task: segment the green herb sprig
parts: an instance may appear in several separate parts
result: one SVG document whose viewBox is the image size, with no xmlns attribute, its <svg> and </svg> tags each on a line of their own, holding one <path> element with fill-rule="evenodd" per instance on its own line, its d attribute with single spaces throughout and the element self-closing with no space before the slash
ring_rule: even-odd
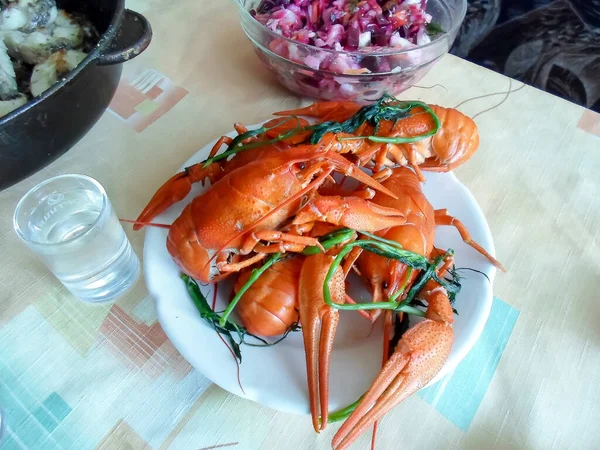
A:
<svg viewBox="0 0 600 450">
<path fill-rule="evenodd" d="M 328 421 L 332 423 L 342 421 L 348 418 L 351 414 L 361 402 L 364 396 L 364 393 L 361 397 L 351 404 L 345 407 L 334 412 L 328 413 Z"/>
<path fill-rule="evenodd" d="M 354 230 L 347 228 L 342 228 L 326 234 L 320 237 L 319 240 L 324 250 L 326 251 L 337 245 L 350 241 L 354 236 L 356 232 Z M 318 246 L 308 246 L 300 253 L 307 256 L 316 254 L 322 251 Z"/>
<path fill-rule="evenodd" d="M 250 149 L 272 144 L 287 138 L 291 137 L 297 133 L 303 131 L 305 127 L 300 127 L 299 119 L 295 116 L 290 116 L 270 127 L 263 126 L 254 130 L 250 130 L 235 137 L 228 146 L 225 152 L 207 159 L 203 163 L 205 168 L 206 167 L 214 162 L 226 159 L 230 156 L 244 150 Z M 273 129 L 291 120 L 296 120 L 297 124 L 295 128 L 285 133 L 279 135 L 275 138 L 265 141 L 252 142 L 245 145 L 239 146 L 243 141 L 249 138 L 260 136 Z"/>
<path fill-rule="evenodd" d="M 300 328 L 297 323 L 292 324 L 288 329 L 284 335 L 275 341 L 270 343 L 264 339 L 249 332 L 243 327 L 236 324 L 228 320 L 222 327 L 220 324 L 220 315 L 211 308 L 201 291 L 196 281 L 192 278 L 185 274 L 181 274 L 181 278 L 185 283 L 189 294 L 202 319 L 208 322 L 218 333 L 227 337 L 232 350 L 240 363 L 242 362 L 242 357 L 240 347 L 241 343 L 251 346 L 270 346 L 275 345 L 282 341 L 290 332 L 296 331 Z M 245 341 L 247 336 L 251 337 L 260 342 L 258 344 Z M 235 335 L 238 339 L 236 342 Z"/>
<path fill-rule="evenodd" d="M 454 251 L 450 250 L 450 251 L 443 255 L 438 256 L 421 275 L 415 282 L 411 288 L 405 300 L 400 304 L 409 304 L 423 288 L 426 283 L 435 276 L 435 272 L 439 264 L 448 256 L 452 255 Z"/>
<path fill-rule="evenodd" d="M 219 322 L 220 318 L 218 314 L 210 306 L 195 280 L 183 273 L 181 277 L 185 283 L 189 294 L 194 304 L 198 310 L 202 319 L 203 319 L 213 326 L 216 331 L 228 338 L 230 345 L 239 361 L 241 362 L 242 358 L 239 344 L 233 337 L 233 333 L 237 334 L 241 342 L 246 331 L 234 323 L 228 322 L 221 326 Z"/>
<path fill-rule="evenodd" d="M 405 280 L 402 286 L 391 296 L 390 295 L 389 301 L 396 301 L 399 296 L 402 295 L 407 286 L 410 279 L 413 271 L 413 267 L 408 267 Z"/>
<path fill-rule="evenodd" d="M 282 260 L 285 257 L 279 252 L 271 255 L 261 267 L 252 270 L 251 275 L 245 284 L 241 287 L 228 306 L 220 319 L 219 324 L 222 328 L 225 326 L 230 315 L 237 305 L 243 295 L 259 278 L 263 273 L 277 262 Z M 355 233 L 352 229 L 343 228 L 332 232 L 322 236 L 319 240 L 323 249 L 327 250 L 351 239 Z M 312 255 L 323 251 L 317 246 L 310 246 L 300 253 L 306 255 Z"/>
<path fill-rule="evenodd" d="M 344 257 L 348 255 L 354 247 L 358 247 L 384 257 L 400 261 L 408 266 L 418 270 L 427 270 L 430 264 L 427 258 L 419 254 L 402 249 L 398 244 L 392 245 L 383 240 L 367 239 L 362 239 L 346 244 L 342 249 L 332 263 L 325 278 L 323 288 L 324 300 L 328 305 L 340 310 L 364 310 L 385 309 L 398 310 L 419 315 L 425 315 L 422 311 L 407 305 L 405 308 L 400 308 L 401 304 L 392 301 L 352 304 L 340 304 L 333 302 L 330 291 L 329 284 Z"/>
<path fill-rule="evenodd" d="M 230 156 L 242 151 L 276 143 L 300 133 L 313 132 L 307 142 L 314 145 L 320 142 L 326 133 L 354 133 L 365 123 L 375 126 L 375 135 L 340 138 L 338 140 L 356 140 L 367 139 L 373 142 L 398 144 L 416 142 L 436 134 L 441 125 L 438 117 L 426 103 L 418 101 L 401 101 L 385 93 L 377 102 L 361 107 L 353 116 L 342 122 L 329 121 L 309 126 L 301 126 L 298 117 L 290 116 L 275 125 L 268 127 L 263 126 L 254 130 L 250 130 L 235 137 L 224 152 L 206 160 L 202 163 L 206 167 L 214 162 L 226 159 Z M 418 136 L 404 137 L 385 137 L 376 135 L 381 121 L 395 121 L 394 126 L 398 121 L 410 116 L 412 111 L 417 108 L 421 108 L 433 118 L 435 127 L 427 133 Z M 294 128 L 272 139 L 259 141 L 241 145 L 244 140 L 254 137 L 259 137 L 290 120 L 296 120 L 297 124 Z"/>
<path fill-rule="evenodd" d="M 410 137 L 355 136 L 357 137 L 338 138 L 341 140 L 346 140 L 367 139 L 373 142 L 390 143 L 397 143 L 395 144 L 414 142 L 421 140 L 434 135 L 438 131 L 441 124 L 438 117 L 426 103 L 418 101 L 413 101 L 407 102 L 401 101 L 390 95 L 384 94 L 378 101 L 370 105 L 366 105 L 362 107 L 352 116 L 344 122 L 326 122 L 319 124 L 313 126 L 313 133 L 310 139 L 310 144 L 315 144 L 319 142 L 326 133 L 353 133 L 357 131 L 359 127 L 366 123 L 374 126 L 377 133 L 381 121 L 394 121 L 395 123 L 410 116 L 412 111 L 417 108 L 421 108 L 433 118 L 435 125 L 432 130 L 422 135 Z"/>
<path fill-rule="evenodd" d="M 337 309 L 354 311 L 363 310 L 383 309 L 404 312 L 423 317 L 425 312 L 415 307 L 413 303 L 416 297 L 427 281 L 433 278 L 450 292 L 458 292 L 460 286 L 451 281 L 438 279 L 435 273 L 436 268 L 443 259 L 454 254 L 451 250 L 436 258 L 431 262 L 425 257 L 416 253 L 405 250 L 396 242 L 387 240 L 366 232 L 359 232 L 371 238 L 358 240 L 345 245 L 332 263 L 325 278 L 323 286 L 324 302 Z M 405 299 L 399 302 L 397 300 L 406 287 L 406 282 L 398 292 L 387 301 L 381 302 L 350 304 L 341 304 L 333 302 L 330 291 L 329 284 L 344 258 L 355 246 L 387 258 L 397 260 L 408 266 L 410 270 L 419 270 L 423 271 L 412 286 Z"/>
<path fill-rule="evenodd" d="M 219 325 L 223 327 L 228 323 L 228 318 L 229 316 L 237 305 L 243 295 L 251 286 L 266 270 L 272 266 L 282 258 L 282 254 L 278 252 L 272 254 L 260 268 L 253 269 L 249 279 L 242 287 L 234 297 L 224 312 L 219 321 Z"/>
</svg>

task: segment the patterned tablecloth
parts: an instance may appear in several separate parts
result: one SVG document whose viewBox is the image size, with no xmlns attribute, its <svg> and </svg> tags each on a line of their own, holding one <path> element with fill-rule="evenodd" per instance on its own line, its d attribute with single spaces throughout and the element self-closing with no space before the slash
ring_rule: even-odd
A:
<svg viewBox="0 0 600 450">
<path fill-rule="evenodd" d="M 130 293 L 115 303 L 93 306 L 77 301 L 20 242 L 12 229 L 12 214 L 17 201 L 36 183 L 61 173 L 83 173 L 103 183 L 120 217 L 135 218 L 156 188 L 202 145 L 232 128 L 232 122 L 255 123 L 268 118 L 272 111 L 298 106 L 302 101 L 278 86 L 261 65 L 238 25 L 232 2 L 137 0 L 127 6 L 146 15 L 154 28 L 154 41 L 143 55 L 127 63 L 119 89 L 107 113 L 81 142 L 53 164 L 23 182 L 0 193 L 0 403 L 5 415 L 5 433 L 0 449 L 197 449 L 227 444 L 243 449 L 329 449 L 335 424 L 319 436 L 313 432 L 309 417 L 290 416 L 233 396 L 210 383 L 178 354 L 161 328 L 142 279 Z M 532 88 L 524 86 L 495 109 L 477 117 L 482 146 L 469 163 L 457 170 L 457 176 L 474 193 L 490 224 L 499 258 L 510 271 L 496 277 L 494 306 L 484 332 L 474 348 L 450 376 L 397 407 L 380 425 L 379 449 L 596 448 L 600 415 L 600 301 L 599 239 L 600 219 L 600 115 Z M 444 57 L 419 85 L 400 96 L 453 106 L 471 98 L 518 88 L 519 83 L 451 56 Z M 471 116 L 501 102 L 504 94 L 473 99 L 459 108 Z M 140 258 L 145 233 L 126 230 Z M 354 447 L 368 448 L 369 432 Z"/>
</svg>

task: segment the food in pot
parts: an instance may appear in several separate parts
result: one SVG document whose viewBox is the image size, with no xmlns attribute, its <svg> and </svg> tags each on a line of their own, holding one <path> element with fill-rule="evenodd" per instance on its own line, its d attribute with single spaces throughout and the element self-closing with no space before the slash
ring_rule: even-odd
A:
<svg viewBox="0 0 600 450">
<path fill-rule="evenodd" d="M 30 33 L 49 24 L 53 23 L 57 16 L 58 11 L 54 0 L 1 0 L 0 5 L 2 8 L 2 13 L 0 16 L 0 29 L 9 30 L 19 30 L 26 33 Z"/>
<path fill-rule="evenodd" d="M 27 99 L 25 96 L 19 93 L 17 84 L 15 71 L 12 63 L 8 55 L 6 47 L 0 39 L 0 117 L 17 108 L 26 103 Z"/>
<path fill-rule="evenodd" d="M 78 65 L 97 42 L 99 34 L 88 20 L 80 15 L 70 14 L 63 10 L 57 9 L 55 0 L 0 0 L 0 117 L 23 105 L 32 98 L 40 95 Z"/>
<path fill-rule="evenodd" d="M 63 49 L 58 51 L 53 54 L 45 61 L 35 66 L 32 73 L 31 78 L 30 90 L 33 96 L 38 96 L 57 82 L 58 78 L 69 72 L 77 66 L 86 57 L 86 53 L 76 50 L 67 50 Z"/>
</svg>

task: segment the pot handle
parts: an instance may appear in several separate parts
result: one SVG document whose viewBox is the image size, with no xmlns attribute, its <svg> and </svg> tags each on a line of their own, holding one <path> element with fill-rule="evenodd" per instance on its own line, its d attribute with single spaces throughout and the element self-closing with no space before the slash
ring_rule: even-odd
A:
<svg viewBox="0 0 600 450">
<path fill-rule="evenodd" d="M 137 12 L 126 9 L 123 14 L 123 18 L 116 33 L 113 41 L 108 48 L 106 53 L 98 57 L 97 62 L 100 65 L 111 65 L 125 62 L 137 56 L 145 50 L 150 44 L 152 37 L 152 32 L 151 25 L 145 17 Z"/>
</svg>

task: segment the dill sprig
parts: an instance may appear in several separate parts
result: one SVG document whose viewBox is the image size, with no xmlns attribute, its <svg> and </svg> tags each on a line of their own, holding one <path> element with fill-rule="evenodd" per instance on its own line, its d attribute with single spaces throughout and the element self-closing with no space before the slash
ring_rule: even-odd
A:
<svg viewBox="0 0 600 450">
<path fill-rule="evenodd" d="M 242 151 L 276 143 L 301 133 L 312 132 L 305 142 L 313 145 L 318 144 L 327 133 L 341 133 L 354 134 L 363 124 L 367 123 L 375 127 L 375 135 L 345 137 L 338 140 L 368 140 L 373 142 L 398 144 L 416 142 L 435 135 L 441 126 L 439 119 L 432 109 L 425 102 L 415 101 L 401 101 L 390 95 L 385 94 L 376 102 L 362 107 L 353 115 L 343 122 L 329 121 L 307 126 L 301 126 L 300 121 L 296 116 L 290 116 L 270 127 L 263 126 L 254 130 L 250 130 L 235 137 L 223 153 L 203 161 L 204 167 L 214 162 L 226 159 L 230 156 Z M 430 115 L 434 122 L 434 127 L 429 131 L 421 135 L 405 137 L 394 137 L 376 136 L 382 121 L 393 121 L 395 126 L 397 122 L 411 116 L 413 109 L 423 109 L 425 113 Z M 296 120 L 296 126 L 288 131 L 268 140 L 261 140 L 241 145 L 246 139 L 263 136 L 267 132 L 291 120 Z"/>
<path fill-rule="evenodd" d="M 201 317 L 214 328 L 216 332 L 226 337 L 236 357 L 241 364 L 242 356 L 240 346 L 244 344 L 251 346 L 270 346 L 275 345 L 282 341 L 289 333 L 300 329 L 298 323 L 292 324 L 280 338 L 271 343 L 260 337 L 248 332 L 245 328 L 231 321 L 226 321 L 224 325 L 220 325 L 221 316 L 211 308 L 201 291 L 196 281 L 192 278 L 185 274 L 181 274 L 181 278 L 185 283 L 189 294 Z M 246 337 L 251 337 L 259 341 L 259 344 L 250 343 L 246 341 Z"/>
<path fill-rule="evenodd" d="M 397 122 L 410 116 L 413 110 L 418 108 L 422 109 L 433 118 L 435 125 L 433 129 L 422 135 L 410 137 L 386 137 L 374 135 L 340 138 L 340 140 L 348 140 L 367 139 L 373 142 L 388 143 L 397 143 L 395 144 L 414 142 L 421 140 L 434 135 L 438 131 L 441 124 L 438 117 L 426 103 L 418 101 L 401 101 L 392 96 L 384 94 L 378 101 L 372 104 L 363 106 L 352 116 L 344 122 L 335 122 L 333 121 L 325 122 L 312 126 L 313 133 L 309 141 L 312 145 L 318 143 L 326 133 L 355 133 L 363 124 L 367 123 L 375 127 L 376 135 L 382 121 L 393 121 L 395 126 Z"/>
</svg>

